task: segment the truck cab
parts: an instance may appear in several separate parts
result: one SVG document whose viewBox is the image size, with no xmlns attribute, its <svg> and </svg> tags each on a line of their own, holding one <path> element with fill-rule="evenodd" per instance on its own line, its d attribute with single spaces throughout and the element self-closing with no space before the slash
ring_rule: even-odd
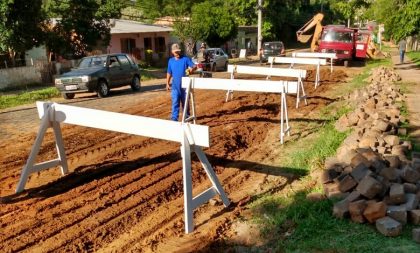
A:
<svg viewBox="0 0 420 253">
<path fill-rule="evenodd" d="M 354 48 L 355 38 L 355 34 L 354 30 L 345 27 L 341 25 L 328 25 L 323 27 L 321 36 L 318 47 L 318 51 L 324 53 L 336 53 L 338 61 L 344 61 L 345 64 L 352 59 L 355 54 Z"/>
</svg>

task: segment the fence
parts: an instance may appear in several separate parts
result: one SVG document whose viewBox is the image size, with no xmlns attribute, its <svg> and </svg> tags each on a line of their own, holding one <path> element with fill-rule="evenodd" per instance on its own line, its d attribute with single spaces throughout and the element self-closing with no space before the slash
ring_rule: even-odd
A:
<svg viewBox="0 0 420 253">
<path fill-rule="evenodd" d="M 7 66 L 7 68 L 0 68 L 0 90 L 11 89 L 17 89 L 27 87 L 28 85 L 39 84 L 53 84 L 54 80 L 53 79 L 55 74 L 61 73 L 64 68 L 61 64 L 53 62 L 49 62 L 46 60 L 31 60 L 26 61 L 26 66 L 21 66 L 22 64 L 18 60 L 15 68 L 3 62 L 3 67 Z M 71 69 L 69 65 L 68 69 Z"/>
</svg>

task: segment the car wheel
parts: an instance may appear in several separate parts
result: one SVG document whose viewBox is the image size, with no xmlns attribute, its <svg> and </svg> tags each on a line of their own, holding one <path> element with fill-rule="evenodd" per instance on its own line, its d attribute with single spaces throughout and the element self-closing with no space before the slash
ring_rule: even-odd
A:
<svg viewBox="0 0 420 253">
<path fill-rule="evenodd" d="M 75 94 L 73 93 L 62 93 L 63 98 L 66 99 L 73 99 L 75 96 Z"/>
<path fill-rule="evenodd" d="M 139 91 L 141 88 L 140 80 L 138 76 L 134 76 L 132 80 L 131 87 L 133 91 Z"/>
<path fill-rule="evenodd" d="M 228 62 L 226 62 L 224 66 L 224 71 L 227 71 L 228 69 Z"/>
<path fill-rule="evenodd" d="M 97 91 L 98 97 L 103 98 L 109 95 L 109 88 L 107 84 L 104 80 L 100 80 L 98 84 L 98 88 Z"/>
</svg>

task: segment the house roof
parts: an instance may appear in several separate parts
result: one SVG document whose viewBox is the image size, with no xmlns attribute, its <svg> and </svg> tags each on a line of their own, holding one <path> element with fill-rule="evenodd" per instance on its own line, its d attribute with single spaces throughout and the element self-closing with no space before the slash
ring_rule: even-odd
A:
<svg viewBox="0 0 420 253">
<path fill-rule="evenodd" d="M 165 26 L 148 24 L 143 23 L 129 20 L 116 19 L 118 20 L 115 20 L 115 25 L 111 27 L 111 34 L 115 34 L 136 33 L 141 33 L 160 32 L 169 32 L 173 31 L 173 29 L 169 27 Z"/>
</svg>

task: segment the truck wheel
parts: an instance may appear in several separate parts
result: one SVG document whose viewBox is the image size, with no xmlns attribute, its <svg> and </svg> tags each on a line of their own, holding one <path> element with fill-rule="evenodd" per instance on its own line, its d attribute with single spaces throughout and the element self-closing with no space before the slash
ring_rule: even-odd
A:
<svg viewBox="0 0 420 253">
<path fill-rule="evenodd" d="M 109 95 L 109 88 L 107 84 L 104 80 L 100 80 L 98 84 L 97 92 L 98 96 L 98 97 L 103 98 Z"/>
<path fill-rule="evenodd" d="M 63 98 L 66 99 L 73 99 L 75 96 L 75 94 L 73 93 L 62 93 Z"/>
<path fill-rule="evenodd" d="M 344 66 L 347 67 L 349 67 L 349 61 L 347 60 L 344 61 Z"/>
<path fill-rule="evenodd" d="M 139 91 L 141 88 L 140 80 L 138 76 L 134 76 L 132 80 L 131 87 L 133 91 Z"/>
</svg>

